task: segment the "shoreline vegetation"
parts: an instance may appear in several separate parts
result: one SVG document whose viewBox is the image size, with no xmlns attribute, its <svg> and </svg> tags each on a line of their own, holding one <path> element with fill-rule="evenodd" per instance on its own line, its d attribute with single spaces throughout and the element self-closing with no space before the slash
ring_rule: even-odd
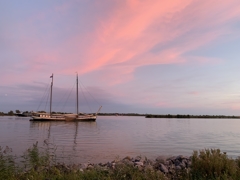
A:
<svg viewBox="0 0 240 180">
<path fill-rule="evenodd" d="M 62 180 L 66 179 L 75 180 L 98 180 L 120 180 L 118 179 L 126 180 L 130 179 L 137 180 L 141 179 L 152 180 L 156 179 L 163 180 L 177 179 L 182 180 L 195 180 L 208 179 L 212 180 L 223 179 L 229 179 L 234 180 L 240 179 L 240 158 L 235 159 L 229 158 L 225 152 L 222 153 L 219 149 L 207 149 L 193 152 L 192 156 L 186 157 L 181 155 L 168 158 L 161 156 L 158 157 L 154 160 L 147 159 L 147 157 L 138 156 L 134 158 L 127 156 L 122 159 L 118 158 L 110 162 L 94 164 L 90 163 L 76 164 L 68 164 L 57 162 L 56 157 L 55 150 L 41 149 L 36 141 L 36 144 L 35 144 L 24 152 L 22 156 L 18 157 L 12 154 L 12 149 L 8 147 L 0 147 L 0 175 L 1 179 L 21 180 L 25 179 L 54 180 Z"/>
<path fill-rule="evenodd" d="M 223 118 L 221 119 L 240 119 L 240 116 L 234 116 L 218 115 L 179 115 L 181 114 L 173 115 L 170 114 L 166 115 L 154 115 L 150 114 L 145 116 L 147 118 L 202 118 L 219 119 Z"/>
<path fill-rule="evenodd" d="M 225 115 L 192 115 L 186 114 L 188 115 L 183 114 L 179 114 L 175 115 L 171 114 L 148 114 L 130 113 L 98 113 L 98 116 L 145 116 L 145 118 L 187 118 L 200 118 L 205 119 L 203 118 L 216 119 L 240 119 L 240 116 L 239 116 L 231 115 L 233 116 Z M 21 113 L 18 109 L 14 113 L 12 110 L 7 113 L 1 112 L 0 111 L 0 116 L 20 116 L 31 117 L 31 112 L 29 111 L 25 111 Z M 72 113 L 62 112 L 51 112 L 54 114 L 70 114 Z M 40 112 L 44 112 L 45 114 L 45 111 L 37 111 Z"/>
</svg>

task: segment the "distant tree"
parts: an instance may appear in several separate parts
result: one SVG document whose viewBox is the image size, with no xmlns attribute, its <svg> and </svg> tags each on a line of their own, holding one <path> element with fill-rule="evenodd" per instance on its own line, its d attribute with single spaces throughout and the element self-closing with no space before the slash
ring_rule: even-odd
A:
<svg viewBox="0 0 240 180">
<path fill-rule="evenodd" d="M 14 115 L 14 113 L 12 110 L 8 112 L 8 115 L 12 115 L 10 116 Z"/>
<path fill-rule="evenodd" d="M 16 113 L 20 113 L 20 110 L 15 110 Z"/>
</svg>

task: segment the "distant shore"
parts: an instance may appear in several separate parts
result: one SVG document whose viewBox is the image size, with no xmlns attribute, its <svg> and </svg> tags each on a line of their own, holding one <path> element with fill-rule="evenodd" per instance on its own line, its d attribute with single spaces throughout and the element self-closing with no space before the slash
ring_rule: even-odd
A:
<svg viewBox="0 0 240 180">
<path fill-rule="evenodd" d="M 240 119 L 240 116 L 234 116 L 218 115 L 178 115 L 180 114 L 176 115 L 169 115 L 171 114 L 165 115 L 154 115 L 150 114 L 145 116 L 147 118 L 203 118 L 218 119 Z"/>
<path fill-rule="evenodd" d="M 97 115 L 102 116 L 145 116 L 147 118 L 203 118 L 220 119 L 240 119 L 240 116 L 236 116 L 232 115 L 234 116 L 218 115 L 181 115 L 179 114 L 175 115 L 169 114 L 165 115 L 153 114 L 145 114 L 129 113 L 100 113 Z"/>
<path fill-rule="evenodd" d="M 178 115 L 170 114 L 148 114 L 130 113 L 99 113 L 98 116 L 143 116 L 146 118 L 187 118 L 192 118 L 213 119 L 240 119 L 240 116 L 236 116 L 234 115 L 230 116 L 226 115 L 192 115 L 186 114 L 188 115 L 182 114 L 176 114 Z M 0 116 L 20 116 L 31 117 L 30 113 L 23 115 L 20 113 L 13 113 L 13 111 L 11 111 L 7 113 L 0 112 Z M 63 114 L 65 113 L 58 112 L 56 113 Z M 52 112 L 55 113 L 57 112 Z"/>
</svg>

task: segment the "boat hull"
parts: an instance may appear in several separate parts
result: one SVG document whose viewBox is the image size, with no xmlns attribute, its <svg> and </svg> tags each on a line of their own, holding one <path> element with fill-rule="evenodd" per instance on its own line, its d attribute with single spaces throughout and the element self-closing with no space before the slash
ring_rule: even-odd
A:
<svg viewBox="0 0 240 180">
<path fill-rule="evenodd" d="M 57 114 L 56 115 L 52 115 L 45 113 L 38 113 L 34 115 L 33 114 L 32 119 L 29 120 L 32 121 L 65 121 L 65 117 L 61 115 Z"/>
<path fill-rule="evenodd" d="M 81 117 L 82 116 L 78 117 L 74 120 L 77 121 L 96 121 L 96 118 L 98 117 L 94 116 L 83 116 Z"/>
<path fill-rule="evenodd" d="M 65 118 L 57 118 L 51 117 L 51 118 L 37 117 L 31 117 L 33 118 L 29 120 L 32 121 L 65 121 Z"/>
<path fill-rule="evenodd" d="M 32 116 L 32 120 L 31 118 L 30 121 L 96 121 L 97 117 L 98 116 L 91 115 L 93 116 L 88 115 L 84 116 L 68 115 L 64 116 L 45 116 L 39 115 L 41 116 Z"/>
<path fill-rule="evenodd" d="M 96 121 L 97 117 L 98 116 L 89 116 L 85 115 L 87 116 L 65 116 L 66 121 Z"/>
</svg>

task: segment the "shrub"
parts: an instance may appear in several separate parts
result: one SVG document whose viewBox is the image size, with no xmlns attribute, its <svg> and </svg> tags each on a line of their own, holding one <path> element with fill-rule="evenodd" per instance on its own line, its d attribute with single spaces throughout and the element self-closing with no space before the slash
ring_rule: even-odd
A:
<svg viewBox="0 0 240 180">
<path fill-rule="evenodd" d="M 15 174 L 15 170 L 17 169 L 16 167 L 15 160 L 15 156 L 11 155 L 12 151 L 12 149 L 7 146 L 5 147 L 7 148 L 2 148 L 0 145 L 0 175 L 1 179 L 13 179 Z"/>
<path fill-rule="evenodd" d="M 240 179 L 239 172 L 239 165 L 232 159 L 227 157 L 226 153 L 221 153 L 219 149 L 214 149 L 208 150 L 210 149 L 204 149 L 206 150 L 198 151 L 200 152 L 194 151 L 192 158 L 192 164 L 190 174 L 190 178 L 195 180 L 207 179 L 211 180 L 212 179 Z M 239 159 L 238 162 L 239 164 Z"/>
</svg>

